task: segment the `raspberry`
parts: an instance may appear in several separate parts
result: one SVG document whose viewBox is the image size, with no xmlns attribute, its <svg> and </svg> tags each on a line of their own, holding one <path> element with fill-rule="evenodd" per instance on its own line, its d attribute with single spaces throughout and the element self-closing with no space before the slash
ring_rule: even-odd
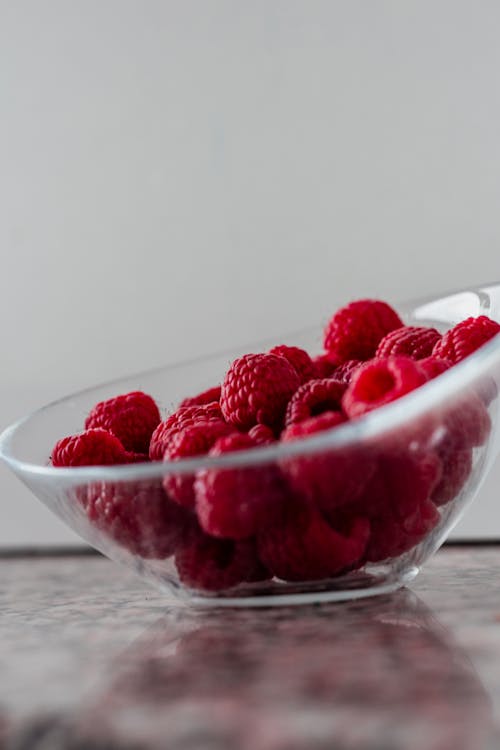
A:
<svg viewBox="0 0 500 750">
<path fill-rule="evenodd" d="M 149 448 L 149 456 L 152 461 L 159 461 L 163 459 L 165 452 L 170 440 L 175 433 L 183 428 L 194 424 L 198 421 L 213 421 L 211 420 L 223 421 L 222 413 L 218 404 L 213 402 L 206 405 L 198 405 L 181 407 L 164 421 L 159 424 L 152 435 Z"/>
<path fill-rule="evenodd" d="M 427 327 L 404 326 L 390 332 L 382 339 L 377 348 L 375 356 L 380 357 L 397 356 L 401 355 L 408 356 L 416 360 L 420 360 L 430 356 L 436 343 L 441 339 L 441 335 L 436 329 Z"/>
<path fill-rule="evenodd" d="M 338 513 L 344 521 L 354 517 L 368 517 L 371 527 L 370 537 L 365 556 L 367 561 L 374 562 L 397 556 L 410 549 L 420 542 L 438 523 L 440 516 L 430 498 L 432 494 L 439 485 L 442 474 L 442 465 L 437 455 L 431 451 L 423 452 L 395 452 L 380 453 L 377 470 L 362 496 L 353 503 L 342 507 L 329 520 L 335 526 L 338 522 Z"/>
<path fill-rule="evenodd" d="M 427 380 L 416 362 L 408 357 L 399 356 L 372 360 L 361 367 L 355 374 L 342 399 L 342 406 L 346 414 L 351 418 L 358 417 L 374 409 L 385 405 L 403 396 L 423 384 Z"/>
<path fill-rule="evenodd" d="M 86 511 L 90 522 L 109 536 L 116 542 L 134 554 L 146 558 L 163 559 L 173 554 L 183 537 L 189 522 L 189 517 L 186 512 L 167 498 L 159 482 L 145 481 L 146 482 L 110 483 L 99 483 L 90 485 L 87 489 Z"/>
<path fill-rule="evenodd" d="M 268 573 L 257 557 L 255 541 L 251 540 L 234 541 L 214 539 L 199 530 L 195 529 L 189 536 L 188 540 L 176 552 L 175 561 L 180 580 L 190 588 L 209 591 L 216 591 L 231 588 L 243 582 L 262 580 L 269 577 Z"/>
<path fill-rule="evenodd" d="M 418 506 L 411 519 L 399 520 L 394 517 L 372 520 L 371 525 L 371 532 L 365 555 L 367 562 L 378 562 L 392 557 L 396 557 L 411 549 L 423 540 L 439 522 L 440 516 L 434 504 L 429 501 L 425 501 Z"/>
<path fill-rule="evenodd" d="M 338 310 L 332 317 L 325 328 L 324 339 L 324 348 L 336 359 L 337 365 L 349 360 L 356 359 L 365 361 L 373 357 L 380 342 L 390 331 L 400 328 L 403 324 L 397 313 L 385 302 L 374 300 L 365 299 L 353 302 Z"/>
<path fill-rule="evenodd" d="M 324 511 L 329 511 L 354 500 L 361 494 L 375 470 L 375 462 L 357 447 L 335 449 L 331 448 L 319 452 L 288 457 L 281 460 L 280 465 L 290 485 L 294 490 Z M 290 426 L 285 431 L 282 436 L 283 442 L 302 438 L 337 426 L 345 418 L 338 412 L 326 412 L 321 415 Z"/>
<path fill-rule="evenodd" d="M 202 455 L 208 452 L 217 439 L 233 432 L 233 428 L 221 420 L 214 420 L 206 422 L 199 421 L 180 430 L 173 434 L 165 451 L 164 460 L 174 461 L 184 458 Z M 163 486 L 169 497 L 187 508 L 194 508 L 195 499 L 193 486 L 194 474 L 169 474 L 164 477 Z"/>
<path fill-rule="evenodd" d="M 208 389 L 193 397 L 188 397 L 182 400 L 178 408 L 189 406 L 205 405 L 220 401 L 221 386 L 219 385 Z"/>
<path fill-rule="evenodd" d="M 259 466 L 201 470 L 197 473 L 194 485 L 196 497 L 196 510 L 200 524 L 206 532 L 216 537 L 241 539 L 252 536 L 258 531 L 276 519 L 287 496 L 287 490 L 280 472 L 275 465 L 259 465 Z M 218 456 L 232 451 L 247 450 L 255 447 L 255 442 L 247 435 L 237 433 L 218 440 L 210 452 L 210 456 Z"/>
<path fill-rule="evenodd" d="M 296 391 L 290 400 L 286 410 L 285 423 L 287 427 L 300 422 L 311 417 L 319 415 L 327 411 L 341 411 L 341 400 L 347 386 L 337 380 L 331 379 L 314 379 L 303 385 Z"/>
<path fill-rule="evenodd" d="M 439 506 L 445 504 L 456 497 L 469 477 L 472 469 L 472 448 L 482 445 L 487 441 L 491 426 L 491 421 L 488 413 L 482 401 L 473 393 L 464 394 L 452 407 L 447 407 L 440 415 L 440 427 L 432 443 L 433 447 L 442 464 L 442 475 L 431 496 L 432 501 Z"/>
<path fill-rule="evenodd" d="M 442 462 L 443 470 L 441 479 L 432 492 L 431 498 L 436 506 L 444 505 L 456 497 L 468 479 L 472 470 L 472 454 L 471 449 L 455 450 L 449 445 L 443 447 L 438 453 Z"/>
<path fill-rule="evenodd" d="M 355 519 L 345 537 L 329 526 L 318 511 L 306 505 L 300 506 L 291 501 L 284 513 L 280 523 L 260 534 L 258 538 L 258 546 L 260 558 L 273 574 L 282 580 L 295 581 L 319 580 L 336 575 L 347 568 L 353 567 L 363 555 L 369 536 L 369 522 L 365 519 Z"/>
<path fill-rule="evenodd" d="M 378 456 L 377 469 L 362 495 L 356 502 L 352 509 L 355 514 L 365 516 L 374 521 L 380 521 L 385 518 L 393 518 L 402 523 L 411 518 L 424 503 L 428 501 L 442 474 L 441 461 L 433 451 L 419 452 L 402 451 L 399 453 L 393 450 Z"/>
<path fill-rule="evenodd" d="M 313 362 L 308 353 L 304 350 L 298 347 L 292 346 L 280 345 L 271 349 L 268 353 L 284 357 L 295 369 L 299 377 L 301 384 L 306 382 L 316 376 L 316 370 Z"/>
<path fill-rule="evenodd" d="M 491 428 L 491 419 L 482 401 L 473 392 L 462 395 L 456 402 L 445 410 L 443 421 L 446 432 L 443 442 L 449 442 L 455 450 L 461 450 L 483 445 L 488 438 Z"/>
<path fill-rule="evenodd" d="M 131 462 L 131 455 L 126 451 L 118 438 L 104 429 L 97 428 L 87 430 L 82 434 L 63 438 L 57 442 L 53 450 L 51 458 L 53 466 L 61 467 L 122 464 Z"/>
<path fill-rule="evenodd" d="M 221 408 L 225 419 L 239 429 L 246 430 L 259 423 L 264 424 L 274 429 L 280 429 L 287 403 L 300 385 L 299 377 L 296 371 L 284 357 L 271 354 L 247 354 L 233 362 L 226 375 L 221 389 Z"/>
<path fill-rule="evenodd" d="M 315 370 L 315 377 L 319 379 L 331 377 L 338 366 L 336 361 L 328 352 L 317 356 L 312 359 Z"/>
<path fill-rule="evenodd" d="M 112 433 L 119 439 L 126 450 L 139 453 L 148 453 L 151 436 L 154 430 L 160 421 L 160 415 L 157 405 L 149 395 L 139 391 L 135 391 L 103 401 L 95 405 L 89 414 L 85 422 L 85 429 L 102 428 Z"/>
<path fill-rule="evenodd" d="M 364 363 L 360 360 L 347 360 L 347 361 L 335 368 L 331 376 L 335 380 L 345 384 L 347 386 L 351 381 L 354 374 Z"/>
<path fill-rule="evenodd" d="M 276 441 L 273 431 L 265 425 L 261 424 L 257 424 L 249 430 L 248 435 L 253 441 L 257 445 L 267 445 L 272 443 Z"/>
<path fill-rule="evenodd" d="M 308 436 L 315 433 L 336 427 L 345 422 L 345 417 L 340 411 L 326 411 L 318 415 L 310 417 L 298 422 L 290 424 L 282 433 L 281 440 L 286 442 Z"/>
<path fill-rule="evenodd" d="M 448 360 L 454 364 L 459 362 L 472 353 L 500 332 L 500 325 L 495 321 L 483 315 L 476 318 L 470 317 L 455 326 L 444 334 L 442 338 L 438 341 L 433 350 L 434 356 Z"/>
<path fill-rule="evenodd" d="M 424 374 L 428 380 L 433 379 L 443 373 L 451 367 L 451 363 L 447 360 L 438 358 L 432 355 L 419 360 L 418 364 L 420 369 Z"/>
</svg>

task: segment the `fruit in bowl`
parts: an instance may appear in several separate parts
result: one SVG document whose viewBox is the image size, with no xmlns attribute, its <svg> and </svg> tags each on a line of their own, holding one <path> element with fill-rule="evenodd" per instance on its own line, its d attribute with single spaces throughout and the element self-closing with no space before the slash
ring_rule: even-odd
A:
<svg viewBox="0 0 500 750">
<path fill-rule="evenodd" d="M 6 430 L 1 438 L 1 455 L 24 482 L 81 536 L 114 560 L 131 565 L 137 572 L 186 599 L 223 604 L 269 604 L 358 597 L 395 589 L 411 580 L 428 557 L 437 549 L 476 492 L 496 452 L 497 392 L 500 376 L 500 286 L 493 285 L 394 308 L 379 300 L 356 300 L 338 310 L 325 325 L 322 352 L 315 345 L 317 329 L 282 343 L 154 371 L 92 389 L 52 404 Z"/>
</svg>

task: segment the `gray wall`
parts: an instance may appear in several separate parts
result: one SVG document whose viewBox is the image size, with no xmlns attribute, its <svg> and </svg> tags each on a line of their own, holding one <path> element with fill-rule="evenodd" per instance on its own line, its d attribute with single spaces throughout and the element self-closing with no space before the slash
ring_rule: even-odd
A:
<svg viewBox="0 0 500 750">
<path fill-rule="evenodd" d="M 336 305 L 365 294 L 396 300 L 498 278 L 500 237 L 500 4 L 493 1 L 279 0 L 0 0 L 0 300 L 2 354 L 0 404 L 1 426 L 46 401 L 101 380 L 265 336 L 274 336 L 326 318 Z M 67 541 L 74 538 L 2 468 L 0 544 Z M 461 535 L 490 535 L 500 530 L 500 507 L 496 494 L 499 466 L 459 531 Z"/>
</svg>

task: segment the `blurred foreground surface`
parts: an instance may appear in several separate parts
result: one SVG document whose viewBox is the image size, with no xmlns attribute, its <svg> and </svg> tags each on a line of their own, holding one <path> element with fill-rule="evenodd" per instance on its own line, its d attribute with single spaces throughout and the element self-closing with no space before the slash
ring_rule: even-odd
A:
<svg viewBox="0 0 500 750">
<path fill-rule="evenodd" d="M 86 750 L 97 749 L 270 750 L 335 749 L 344 750 L 480 750 L 500 747 L 500 545 L 445 547 L 433 558 L 410 590 L 351 603 L 260 609 L 188 608 L 155 591 L 105 559 L 88 555 L 6 557 L 0 560 L 0 746 L 1 750 Z"/>
</svg>

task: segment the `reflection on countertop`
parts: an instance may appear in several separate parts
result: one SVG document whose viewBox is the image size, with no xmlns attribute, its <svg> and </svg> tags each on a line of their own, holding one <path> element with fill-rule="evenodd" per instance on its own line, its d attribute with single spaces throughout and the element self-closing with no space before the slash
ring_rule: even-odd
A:
<svg viewBox="0 0 500 750">
<path fill-rule="evenodd" d="M 195 609 L 179 606 L 101 557 L 38 557 L 1 560 L 2 582 L 0 594 L 0 747 L 15 750 L 153 749 L 214 750 L 327 750 L 488 750 L 499 747 L 500 705 L 500 545 L 488 547 L 446 547 L 439 552 L 409 590 L 356 602 L 262 609 Z"/>
</svg>

